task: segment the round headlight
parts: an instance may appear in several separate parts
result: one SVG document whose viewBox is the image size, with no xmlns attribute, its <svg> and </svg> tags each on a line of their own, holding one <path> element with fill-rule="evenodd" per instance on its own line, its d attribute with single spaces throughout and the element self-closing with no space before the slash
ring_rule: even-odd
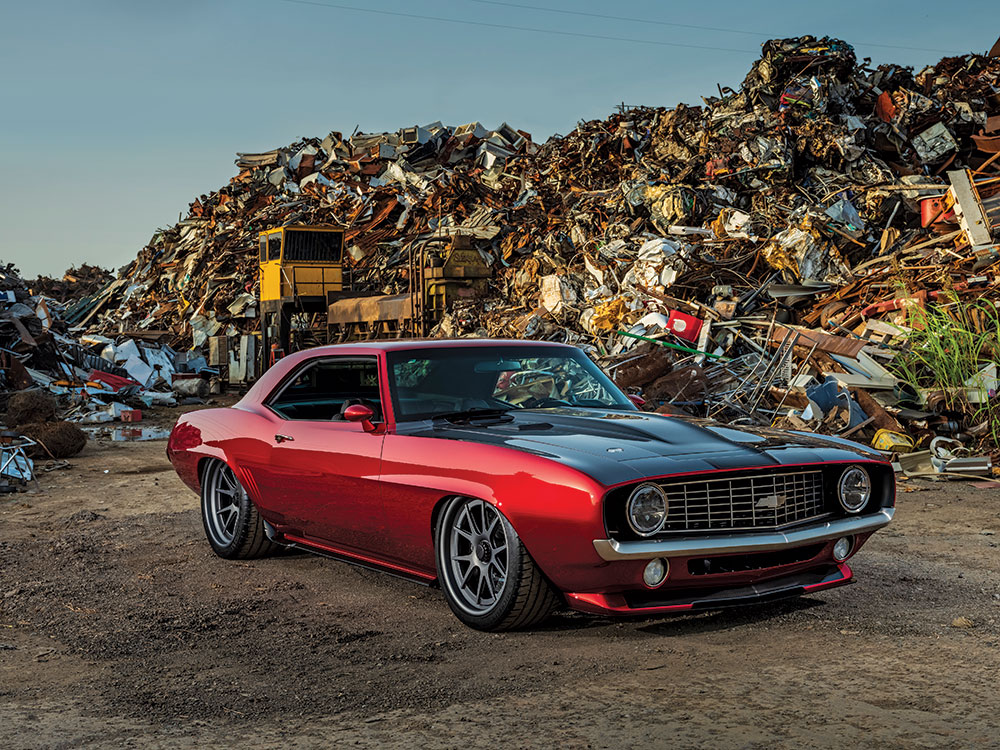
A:
<svg viewBox="0 0 1000 750">
<path fill-rule="evenodd" d="M 633 531 L 642 536 L 652 535 L 661 529 L 667 520 L 667 503 L 665 494 L 659 486 L 652 484 L 642 484 L 634 489 L 628 500 L 627 513 L 628 522 Z"/>
<path fill-rule="evenodd" d="M 864 507 L 871 497 L 872 487 L 869 475 L 865 470 L 857 466 L 850 466 L 843 473 L 839 481 L 838 490 L 839 501 L 844 509 L 852 513 L 857 513 Z"/>
</svg>

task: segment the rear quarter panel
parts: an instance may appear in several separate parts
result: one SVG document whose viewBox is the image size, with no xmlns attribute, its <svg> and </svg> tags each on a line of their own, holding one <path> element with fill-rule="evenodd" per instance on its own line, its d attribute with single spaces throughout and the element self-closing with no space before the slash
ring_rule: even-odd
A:
<svg viewBox="0 0 1000 750">
<path fill-rule="evenodd" d="M 214 458 L 224 461 L 244 479 L 242 470 L 249 466 L 266 464 L 270 457 L 270 443 L 264 438 L 273 432 L 268 416 L 238 408 L 217 408 L 203 410 L 183 415 L 175 425 L 168 440 L 167 455 L 182 481 L 195 492 L 200 492 L 200 465 L 206 458 Z M 248 487 L 251 497 L 259 504 L 260 498 L 253 496 L 252 487 Z"/>
</svg>

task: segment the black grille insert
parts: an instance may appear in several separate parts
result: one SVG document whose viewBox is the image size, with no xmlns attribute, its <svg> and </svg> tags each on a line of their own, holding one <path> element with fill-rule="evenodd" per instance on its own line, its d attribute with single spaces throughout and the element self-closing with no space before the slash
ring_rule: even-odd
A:
<svg viewBox="0 0 1000 750">
<path fill-rule="evenodd" d="M 727 530 L 777 528 L 815 518 L 824 514 L 823 473 L 817 469 L 789 472 L 668 482 L 661 485 L 668 497 L 668 518 L 663 531 Z"/>
</svg>

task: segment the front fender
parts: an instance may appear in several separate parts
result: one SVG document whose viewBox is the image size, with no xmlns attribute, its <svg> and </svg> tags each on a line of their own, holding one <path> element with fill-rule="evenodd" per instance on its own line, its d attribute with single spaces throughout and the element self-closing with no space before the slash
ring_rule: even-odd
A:
<svg viewBox="0 0 1000 750">
<path fill-rule="evenodd" d="M 575 591 L 572 586 L 585 579 L 583 571 L 602 563 L 592 545 L 593 533 L 605 533 L 602 504 L 604 487 L 581 472 L 540 456 L 498 446 L 404 435 L 388 435 L 384 445 L 381 478 L 394 555 L 432 573 L 435 569 L 432 520 L 436 505 L 446 497 L 458 495 L 479 498 L 496 506 L 514 527 L 533 559 L 557 587 Z"/>
</svg>

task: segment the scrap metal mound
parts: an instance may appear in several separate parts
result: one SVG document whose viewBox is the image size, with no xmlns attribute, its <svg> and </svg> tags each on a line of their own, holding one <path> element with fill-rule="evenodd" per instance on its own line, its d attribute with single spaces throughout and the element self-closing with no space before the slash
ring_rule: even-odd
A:
<svg viewBox="0 0 1000 750">
<path fill-rule="evenodd" d="M 137 258 L 96 294 L 80 297 L 62 311 L 65 322 L 110 337 L 125 335 L 164 341 L 196 361 L 210 335 L 252 333 L 259 325 L 252 303 L 258 284 L 257 234 L 288 223 L 344 226 L 348 269 L 358 291 L 406 292 L 408 247 L 424 238 L 459 232 L 472 237 L 494 273 L 488 298 L 451 308 L 435 334 L 545 338 L 587 345 L 612 368 L 670 345 L 628 385 L 641 389 L 656 382 L 650 406 L 767 425 L 793 409 L 797 425 L 869 439 L 876 426 L 896 433 L 907 418 L 922 443 L 947 423 L 952 435 L 965 430 L 975 409 L 956 409 L 954 397 L 929 403 L 915 388 L 942 385 L 924 370 L 912 374 L 905 400 L 881 397 L 896 381 L 892 358 L 905 348 L 912 310 L 948 300 L 997 299 L 997 193 L 1000 187 L 1000 61 L 996 54 L 950 57 L 916 72 L 894 64 L 873 67 L 841 39 L 805 37 L 768 41 L 738 90 L 723 88 L 697 106 L 625 108 L 540 144 L 506 123 L 491 131 L 474 122 L 454 129 L 439 122 L 389 133 L 332 133 L 264 153 L 237 154 L 238 173 L 221 189 L 193 200 L 186 219 L 156 232 Z M 967 219 L 975 200 L 984 217 L 976 230 Z M 857 388 L 879 391 L 880 399 L 853 394 Z"/>
<path fill-rule="evenodd" d="M 406 291 L 406 246 L 433 233 L 471 231 L 496 272 L 490 301 L 453 316 L 444 332 L 563 337 L 613 348 L 609 333 L 658 307 L 657 293 L 712 305 L 723 289 L 731 299 L 776 279 L 795 284 L 809 280 L 845 285 L 860 277 L 864 261 L 896 256 L 922 234 L 917 188 L 902 190 L 907 184 L 946 185 L 941 173 L 983 162 L 972 136 L 984 130 L 998 106 L 1000 59 L 976 55 L 945 59 L 918 72 L 895 65 L 869 67 L 844 40 L 804 37 L 768 41 L 738 91 L 726 88 L 700 106 L 622 109 L 603 121 L 583 122 L 571 133 L 536 146 L 528 134 L 504 124 L 490 132 L 476 122 L 455 129 L 438 123 L 385 133 L 305 139 L 266 153 L 237 155 L 238 174 L 223 188 L 193 200 L 186 219 L 157 233 L 110 285 L 65 316 L 70 324 L 84 323 L 106 334 L 146 329 L 170 331 L 175 349 L 204 341 L 196 332 L 251 332 L 257 325 L 236 302 L 257 285 L 257 232 L 287 223 L 330 224 L 346 227 L 350 263 L 359 289 L 392 293 Z M 562 279 L 540 306 L 541 278 L 549 274 Z M 670 237 L 653 248 L 649 239 Z"/>
<path fill-rule="evenodd" d="M 43 296 L 64 304 L 85 297 L 92 295 L 104 288 L 114 278 L 114 274 L 102 268 L 87 264 L 83 264 L 67 270 L 61 279 L 57 279 L 43 276 L 27 282 L 33 294 Z"/>
</svg>

